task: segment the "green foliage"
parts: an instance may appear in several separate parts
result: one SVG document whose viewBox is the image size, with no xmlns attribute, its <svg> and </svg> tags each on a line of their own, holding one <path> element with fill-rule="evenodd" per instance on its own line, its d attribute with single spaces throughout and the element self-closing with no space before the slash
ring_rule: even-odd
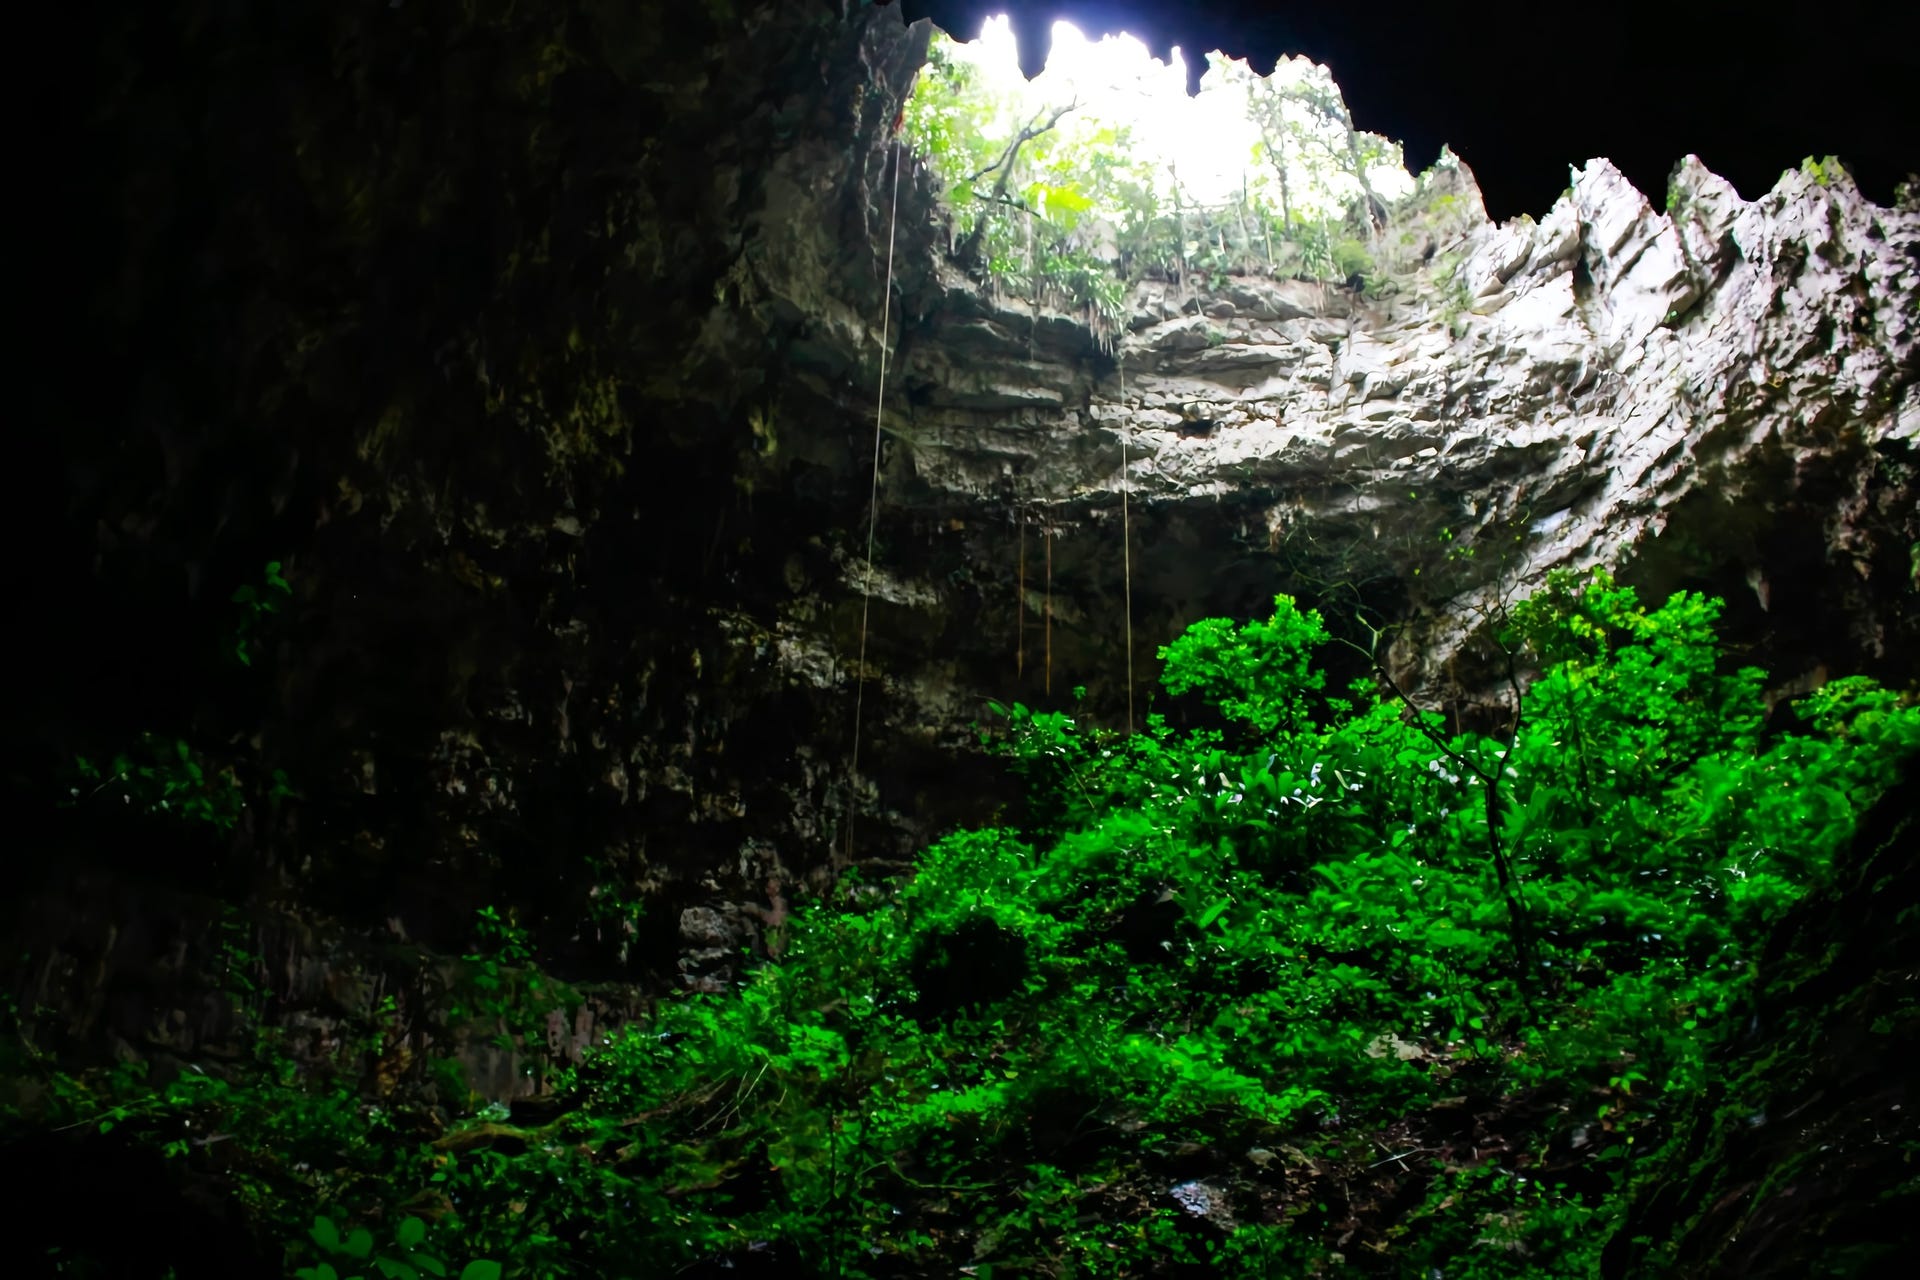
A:
<svg viewBox="0 0 1920 1280">
<path fill-rule="evenodd" d="M 1379 267 L 1363 238 L 1371 233 L 1363 218 L 1343 212 L 1353 192 L 1365 190 L 1364 168 L 1388 158 L 1379 140 L 1353 133 L 1336 89 L 1310 80 L 1281 92 L 1257 77 L 1247 80 L 1248 104 L 1265 128 L 1238 198 L 1220 206 L 1198 206 L 1173 169 L 1139 159 L 1129 128 L 1098 119 L 1077 104 L 1038 101 L 1019 89 L 994 87 L 944 36 L 936 36 L 903 118 L 906 141 L 942 180 L 960 244 L 971 246 L 980 272 L 996 289 L 1085 311 L 1097 330 L 1108 333 L 1125 319 L 1129 287 L 1143 278 L 1194 280 L 1218 290 L 1234 275 L 1257 271 L 1339 283 L 1358 275 L 1372 288 Z M 1214 69 L 1230 78 L 1238 72 L 1223 63 Z"/>
<path fill-rule="evenodd" d="M 1293 230 L 1293 240 L 1297 248 L 1299 264 L 1303 274 L 1316 279 L 1334 279 L 1338 273 L 1338 264 L 1334 252 L 1334 234 L 1337 228 L 1325 219 L 1297 224 Z"/>
<path fill-rule="evenodd" d="M 1375 269 L 1374 261 L 1365 244 L 1358 239 L 1346 238 L 1333 246 L 1332 253 L 1334 271 L 1340 279 L 1355 276 L 1367 277 L 1372 275 Z"/>
<path fill-rule="evenodd" d="M 208 826 L 222 833 L 233 831 L 252 801 L 272 805 L 294 794 L 286 773 L 277 769 L 263 773 L 232 755 L 217 760 L 183 739 L 149 732 L 141 734 L 136 744 L 104 761 L 90 754 L 76 755 L 65 788 L 65 808 L 120 808 L 165 821 Z M 242 585 L 231 597 L 242 609 L 231 638 L 231 652 L 242 664 L 251 665 L 262 621 L 278 613 L 291 590 L 278 561 L 267 562 L 263 586 Z"/>
<path fill-rule="evenodd" d="M 232 646 L 233 655 L 242 665 L 251 665 L 258 642 L 259 633 L 266 620 L 278 614 L 291 593 L 291 586 L 282 574 L 282 562 L 272 560 L 266 564 L 262 585 L 242 584 L 230 598 L 241 610 L 234 627 Z"/>
<path fill-rule="evenodd" d="M 474 1260 L 455 1272 L 439 1253 L 427 1246 L 428 1226 L 419 1216 L 404 1216 L 392 1229 L 390 1238 L 376 1242 L 374 1232 L 365 1227 L 353 1227 L 345 1235 L 330 1217 L 316 1214 L 307 1236 L 323 1257 L 310 1266 L 299 1267 L 293 1272 L 297 1280 L 344 1280 L 364 1280 L 375 1275 L 390 1280 L 419 1280 L 423 1277 L 458 1277 L 458 1280 L 500 1280 L 503 1266 L 494 1260 Z"/>
<path fill-rule="evenodd" d="M 1224 619 L 1206 619 L 1191 626 L 1182 637 L 1159 651 L 1165 667 L 1161 681 L 1172 694 L 1196 692 L 1230 718 L 1245 723 L 1257 733 L 1267 735 L 1299 723 L 1305 715 L 1308 695 L 1323 688 L 1324 678 L 1311 667 L 1313 649 L 1328 639 L 1318 612 L 1299 609 L 1290 597 L 1278 596 L 1271 619 L 1238 627 Z"/>
<path fill-rule="evenodd" d="M 68 787 L 68 805 L 119 803 L 147 814 L 183 822 L 207 824 L 223 832 L 233 829 L 247 806 L 246 791 L 233 764 L 217 764 L 182 740 L 169 740 L 151 733 L 141 735 L 138 746 L 103 764 L 83 755 L 74 759 L 75 781 Z M 272 774 L 265 794 L 270 802 L 292 794 L 285 773 L 276 769 Z"/>
<path fill-rule="evenodd" d="M 1086 310 L 1096 324 L 1111 326 L 1123 317 L 1124 290 L 1121 281 L 1097 253 L 1098 226 L 1081 224 L 1098 209 L 1125 207 L 1145 188 L 1145 172 L 1126 158 L 1130 140 L 1123 131 L 1067 115 L 1050 127 L 1041 127 L 1049 112 L 1023 115 L 1015 95 L 990 90 L 974 65 L 953 55 L 951 42 L 938 36 L 904 114 L 903 129 L 908 143 L 943 177 L 961 238 L 977 240 L 979 262 L 989 280 L 1007 291 Z M 1014 146 L 1022 130 L 1038 131 Z"/>
<path fill-rule="evenodd" d="M 1156 714 L 1132 737 L 1089 726 L 1074 714 L 1008 705 L 981 737 L 1027 785 L 1026 807 L 997 826 L 948 835 L 896 886 L 845 884 L 794 914 L 786 950 L 728 994 L 681 994 L 551 1079 L 560 1115 L 525 1127 L 501 1107 L 413 1138 L 403 1115 L 367 1106 L 339 1081 L 279 1068 L 244 1087 L 187 1075 L 158 1089 L 130 1078 L 58 1085 L 50 1121 L 110 1123 L 162 1142 L 218 1127 L 227 1175 L 314 1277 L 388 1263 L 424 1274 L 455 1245 L 521 1276 L 663 1275 L 772 1257 L 787 1274 L 847 1277 L 952 1274 L 1307 1276 L 1362 1258 L 1378 1274 L 1496 1277 L 1594 1276 L 1619 1187 L 1703 1087 L 1707 1051 L 1726 1034 L 1769 924 L 1819 880 L 1863 807 L 1920 746 L 1920 708 L 1857 677 L 1803 699 L 1795 732 L 1765 732 L 1759 672 L 1727 668 L 1713 634 L 1720 603 L 1685 592 L 1650 610 L 1604 573 L 1556 576 L 1510 617 L 1505 640 L 1536 668 L 1510 739 L 1458 734 L 1368 680 L 1333 698 L 1314 656 L 1329 639 L 1319 614 L 1282 595 L 1265 620 L 1199 622 L 1163 651 L 1165 688 L 1212 708 L 1185 729 Z M 508 1028 L 553 998 L 526 980 L 532 943 L 508 917 L 487 910 L 469 958 L 476 1005 Z M 1488 853 L 1503 848 L 1534 936 L 1524 952 Z M 188 1139 L 171 1155 L 207 1160 Z"/>
<path fill-rule="evenodd" d="M 1810 156 L 1803 160 L 1801 169 L 1823 188 L 1828 187 L 1836 176 L 1846 177 L 1846 169 L 1836 157 L 1830 156 L 1818 160 Z"/>
<path fill-rule="evenodd" d="M 491 905 L 477 911 L 475 925 L 477 947 L 462 957 L 465 967 L 459 998 L 447 1008 L 447 1021 L 451 1026 L 470 1021 L 490 1029 L 496 1047 L 523 1050 L 528 1060 L 524 1070 L 532 1075 L 537 1061 L 547 1056 L 546 1017 L 557 1008 L 569 1012 L 579 1001 L 578 993 L 535 966 L 533 944 L 527 931 Z"/>
</svg>

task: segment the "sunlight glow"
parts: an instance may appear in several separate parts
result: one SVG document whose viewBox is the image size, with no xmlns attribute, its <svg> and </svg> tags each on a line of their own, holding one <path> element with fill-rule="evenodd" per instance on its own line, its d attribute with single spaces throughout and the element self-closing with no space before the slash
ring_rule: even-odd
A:
<svg viewBox="0 0 1920 1280">
<path fill-rule="evenodd" d="M 1245 61 L 1212 52 L 1197 96 L 1186 95 L 1187 67 L 1180 48 L 1173 48 L 1168 62 L 1152 56 L 1143 42 L 1127 33 L 1105 35 L 1094 41 L 1068 22 L 1058 21 L 1052 26 L 1050 51 L 1044 70 L 1029 84 L 1020 72 L 1016 37 L 1006 16 L 988 17 L 977 40 L 957 45 L 954 53 L 977 66 L 990 84 L 1023 104 L 1028 114 L 1041 103 L 1058 104 L 1077 98 L 1089 115 L 1132 128 L 1136 156 L 1166 171 L 1187 199 L 1200 204 L 1221 204 L 1241 193 L 1244 184 L 1262 185 L 1268 177 L 1253 155 L 1260 133 L 1248 115 L 1242 81 L 1251 74 Z M 1338 94 L 1328 69 L 1303 57 L 1281 58 L 1273 74 L 1276 82 L 1318 85 Z M 1411 190 L 1414 182 L 1401 163 L 1370 165 L 1367 177 L 1376 192 L 1391 199 Z M 1400 149 L 1394 144 L 1387 150 L 1397 161 Z M 1334 191 L 1332 195 L 1347 199 L 1353 192 Z"/>
</svg>

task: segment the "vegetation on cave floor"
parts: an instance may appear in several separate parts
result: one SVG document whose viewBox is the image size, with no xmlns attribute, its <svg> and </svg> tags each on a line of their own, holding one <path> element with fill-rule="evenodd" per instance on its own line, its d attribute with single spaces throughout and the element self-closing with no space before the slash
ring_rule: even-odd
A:
<svg viewBox="0 0 1920 1280">
<path fill-rule="evenodd" d="M 452 1274 L 451 1258 L 525 1277 L 763 1274 L 837 1276 L 1591 1276 L 1626 1191 L 1703 1089 L 1706 1055 L 1726 1034 L 1769 928 L 1821 878 L 1858 816 L 1920 745 L 1920 707 L 1863 679 L 1839 680 L 1801 702 L 1791 731 L 1766 729 L 1760 671 L 1727 670 L 1713 636 L 1718 602 L 1685 593 L 1652 610 L 1603 574 L 1560 577 L 1508 615 L 1503 640 L 1540 671 L 1503 736 L 1453 735 L 1368 681 L 1337 697 L 1314 666 L 1322 621 L 1284 596 L 1262 622 L 1202 621 L 1163 651 L 1165 688 L 1202 705 L 1199 728 L 1157 717 L 1131 738 L 1015 705 L 986 736 L 1030 785 L 1024 809 L 937 843 L 901 886 L 846 884 L 793 919 L 779 954 L 729 994 L 677 996 L 564 1073 L 540 1114 L 373 1104 L 353 1084 L 351 1052 L 337 1081 L 211 1069 L 148 1082 L 135 1067 L 76 1077 L 37 1059 L 7 1065 L 46 1084 L 15 1130 L 86 1124 L 161 1148 L 181 1169 L 217 1179 L 305 1276 Z M 517 983 L 482 963 L 488 1006 L 504 1017 Z M 524 960 L 510 922 L 483 921 L 510 961 Z"/>
</svg>

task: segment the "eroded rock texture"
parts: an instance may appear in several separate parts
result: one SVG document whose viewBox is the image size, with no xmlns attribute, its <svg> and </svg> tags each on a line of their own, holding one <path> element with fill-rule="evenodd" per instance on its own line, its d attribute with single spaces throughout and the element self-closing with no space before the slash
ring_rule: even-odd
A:
<svg viewBox="0 0 1920 1280">
<path fill-rule="evenodd" d="M 1663 214 L 1604 161 L 1591 162 L 1541 223 L 1487 224 L 1465 170 L 1442 163 L 1383 236 L 1382 259 L 1444 239 L 1450 253 L 1393 274 L 1399 294 L 1378 302 L 1307 282 L 1238 279 L 1216 289 L 1148 284 L 1113 359 L 1069 319 L 996 304 L 935 262 L 924 293 L 911 291 L 885 426 L 897 448 L 881 496 L 890 509 L 978 527 L 961 557 L 988 613 L 1017 594 L 1005 571 L 1017 519 L 1050 527 L 1071 546 L 1053 605 L 1069 633 L 1069 680 L 1100 688 L 1125 664 L 1105 655 L 1119 634 L 1119 489 L 1131 493 L 1142 655 L 1197 613 L 1249 607 L 1276 581 L 1340 607 L 1366 604 L 1405 624 L 1395 660 L 1437 693 L 1472 692 L 1472 678 L 1448 670 L 1486 611 L 1536 586 L 1551 567 L 1620 564 L 1652 592 L 1702 585 L 1729 596 L 1785 662 L 1910 671 L 1914 440 L 1920 421 L 1913 385 L 1920 228 L 1913 213 L 1870 206 L 1844 181 L 1793 172 L 1751 205 L 1691 159 L 1678 170 Z M 837 418 L 853 415 L 877 371 L 861 366 L 849 395 L 831 393 L 845 366 L 808 351 L 792 377 Z M 954 594 L 930 580 L 925 608 L 944 612 Z M 776 456 L 762 474 L 802 466 Z M 1791 620 L 1824 618 L 1819 634 Z"/>
<path fill-rule="evenodd" d="M 1596 160 L 1541 222 L 1491 226 L 1465 170 L 1443 163 L 1381 237 L 1389 297 L 1282 279 L 1146 283 L 1122 335 L 985 295 L 954 261 L 935 181 L 889 137 L 929 36 L 883 7 L 523 2 L 340 7 L 306 18 L 190 15 L 161 5 L 115 21 L 98 57 L 101 257 L 86 305 L 113 374 L 62 392 L 64 506 L 46 525 L 48 580 L 90 587 L 39 631 L 48 674 L 22 701 L 18 777 L 45 779 L 146 729 L 181 736 L 250 778 L 284 769 L 298 795 L 220 839 L 63 810 L 25 903 L 33 1001 L 65 1010 L 73 1043 L 185 1052 L 225 1032 L 177 1019 L 206 965 L 130 1004 L 99 995 L 207 924 L 151 929 L 147 897 L 98 893 L 96 878 L 155 877 L 182 892 L 239 904 L 264 941 L 267 902 L 425 958 L 467 947 L 475 907 L 505 902 L 566 977 L 724 984 L 743 950 L 775 948 L 792 897 L 846 858 L 885 872 L 940 830 L 988 815 L 1005 788 L 968 729 L 990 698 L 1061 702 L 1083 685 L 1087 715 L 1125 718 L 1129 590 L 1136 709 L 1146 706 L 1157 647 L 1198 616 L 1257 613 L 1282 589 L 1320 606 L 1348 636 L 1388 626 L 1394 665 L 1429 698 L 1467 703 L 1486 682 L 1473 637 L 1485 611 L 1560 566 L 1612 562 L 1655 595 L 1685 585 L 1729 595 L 1737 632 L 1787 681 L 1826 669 L 1914 675 L 1917 211 L 1871 206 L 1841 177 L 1794 173 L 1752 204 L 1691 162 L 1678 170 L 1666 213 Z M 230 593 L 280 559 L 294 594 L 252 667 L 232 663 Z M 318 1002 L 290 957 L 274 987 L 295 1011 Z"/>
<path fill-rule="evenodd" d="M 1912 1214 L 1920 1197 L 1910 1159 L 1920 1134 L 1911 1063 L 1920 1043 L 1920 1006 L 1913 981 L 1920 964 L 1920 866 L 1911 852 L 1920 828 L 1920 779 L 1910 772 L 1864 819 L 1852 849 L 1839 860 L 1833 884 L 1798 905 L 1778 929 L 1762 959 L 1745 1029 L 1722 1047 L 1710 1089 L 1685 1112 L 1679 1134 L 1653 1166 L 1657 1172 L 1634 1198 L 1604 1260 L 1606 1276 L 1859 1276 L 1892 1273 L 1911 1238 Z"/>
</svg>

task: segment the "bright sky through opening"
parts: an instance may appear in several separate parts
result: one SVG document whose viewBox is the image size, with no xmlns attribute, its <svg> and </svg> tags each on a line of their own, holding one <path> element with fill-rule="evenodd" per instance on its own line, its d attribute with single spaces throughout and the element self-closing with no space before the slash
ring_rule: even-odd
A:
<svg viewBox="0 0 1920 1280">
<path fill-rule="evenodd" d="M 1069 22 L 1057 21 L 1051 29 L 1051 48 L 1043 71 L 1028 85 L 1020 71 L 1016 38 L 1006 16 L 988 17 L 977 40 L 957 46 L 956 53 L 977 65 L 990 83 L 1023 96 L 1055 103 L 1076 97 L 1091 116 L 1132 127 L 1136 155 L 1176 174 L 1185 196 L 1201 204 L 1227 203 L 1240 193 L 1253 161 L 1259 130 L 1248 117 L 1243 93 L 1216 69 L 1227 58 L 1212 53 L 1197 96 L 1186 95 L 1186 65 L 1181 48 L 1173 48 L 1168 63 L 1152 56 L 1143 42 L 1125 33 L 1090 40 Z M 1377 193 L 1392 199 L 1412 189 L 1414 182 L 1402 166 L 1371 165 L 1367 177 Z M 1273 74 L 1277 83 L 1315 79 L 1331 84 L 1330 73 L 1303 57 L 1281 58 Z"/>
</svg>

